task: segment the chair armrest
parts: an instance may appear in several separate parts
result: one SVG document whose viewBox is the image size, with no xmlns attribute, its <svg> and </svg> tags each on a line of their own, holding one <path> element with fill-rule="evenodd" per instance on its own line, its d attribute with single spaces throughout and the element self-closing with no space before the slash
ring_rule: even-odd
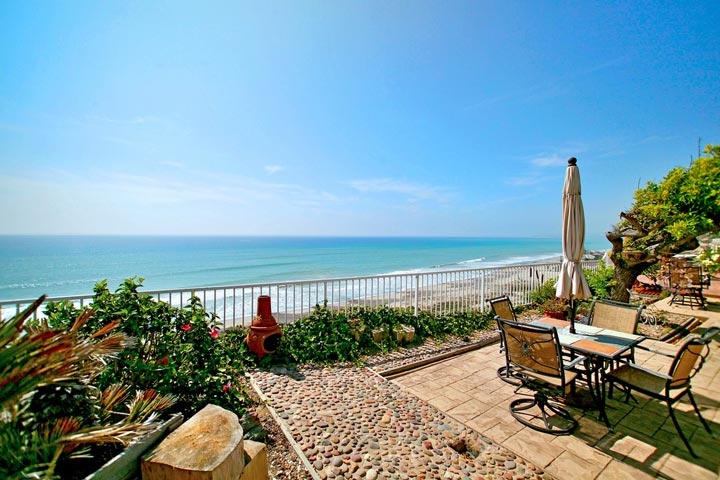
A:
<svg viewBox="0 0 720 480">
<path fill-rule="evenodd" d="M 675 358 L 675 354 L 671 354 L 669 353 L 656 350 L 650 348 L 642 345 L 637 345 L 633 348 L 639 349 L 664 356 L 670 358 Z"/>
<path fill-rule="evenodd" d="M 648 368 L 632 363 L 627 363 L 631 368 L 642 371 L 649 374 L 653 375 L 664 380 L 672 380 L 672 377 L 668 375 Z M 609 373 L 612 374 L 612 372 Z"/>
<path fill-rule="evenodd" d="M 567 370 L 572 368 L 582 361 L 585 361 L 586 357 L 581 355 L 574 358 L 573 360 L 566 364 L 564 364 L 564 369 Z"/>
</svg>

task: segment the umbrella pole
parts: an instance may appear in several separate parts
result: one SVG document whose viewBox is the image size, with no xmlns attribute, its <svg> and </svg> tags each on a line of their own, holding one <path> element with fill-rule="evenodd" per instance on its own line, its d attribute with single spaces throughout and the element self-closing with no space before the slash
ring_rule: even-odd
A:
<svg viewBox="0 0 720 480">
<path fill-rule="evenodd" d="M 572 296 L 570 299 L 570 311 L 569 309 L 570 317 L 570 331 L 571 335 L 576 333 L 575 327 L 576 307 L 576 302 L 575 300 Z"/>
</svg>

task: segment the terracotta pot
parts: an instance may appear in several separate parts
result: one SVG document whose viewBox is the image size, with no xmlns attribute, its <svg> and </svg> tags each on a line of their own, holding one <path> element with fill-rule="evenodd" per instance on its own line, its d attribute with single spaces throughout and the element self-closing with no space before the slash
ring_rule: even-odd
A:
<svg viewBox="0 0 720 480">
<path fill-rule="evenodd" d="M 565 320 L 566 318 L 565 319 L 566 312 L 546 311 L 542 313 L 547 317 L 561 320 Z"/>
<path fill-rule="evenodd" d="M 374 329 L 372 331 L 372 337 L 375 342 L 379 342 L 383 340 L 387 335 L 387 333 L 385 329 L 381 327 L 382 328 Z"/>
</svg>

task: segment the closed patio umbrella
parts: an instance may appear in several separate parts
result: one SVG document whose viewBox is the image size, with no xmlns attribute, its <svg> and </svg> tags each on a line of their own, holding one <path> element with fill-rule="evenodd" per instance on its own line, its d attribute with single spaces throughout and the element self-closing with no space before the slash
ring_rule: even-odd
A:
<svg viewBox="0 0 720 480">
<path fill-rule="evenodd" d="M 592 295 L 580 263 L 584 253 L 585 222 L 583 205 L 581 197 L 581 188 L 579 170 L 576 164 L 577 160 L 573 157 L 568 160 L 563 190 L 562 211 L 562 246 L 563 260 L 558 281 L 556 285 L 556 296 L 570 301 L 571 332 L 575 334 L 575 300 L 588 298 Z"/>
</svg>

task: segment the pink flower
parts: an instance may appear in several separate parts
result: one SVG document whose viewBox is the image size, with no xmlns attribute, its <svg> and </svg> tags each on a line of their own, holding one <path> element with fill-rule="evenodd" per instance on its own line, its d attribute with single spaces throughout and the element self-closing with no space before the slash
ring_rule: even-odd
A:
<svg viewBox="0 0 720 480">
<path fill-rule="evenodd" d="M 229 389 L 232 388 L 231 384 L 225 384 L 223 387 L 223 392 L 225 392 Z"/>
<path fill-rule="evenodd" d="M 188 332 L 191 328 L 192 326 L 189 324 L 185 324 L 180 327 L 184 332 Z"/>
<path fill-rule="evenodd" d="M 213 339 L 217 339 L 219 336 L 219 331 L 217 328 L 213 328 L 210 333 L 210 335 Z"/>
</svg>

